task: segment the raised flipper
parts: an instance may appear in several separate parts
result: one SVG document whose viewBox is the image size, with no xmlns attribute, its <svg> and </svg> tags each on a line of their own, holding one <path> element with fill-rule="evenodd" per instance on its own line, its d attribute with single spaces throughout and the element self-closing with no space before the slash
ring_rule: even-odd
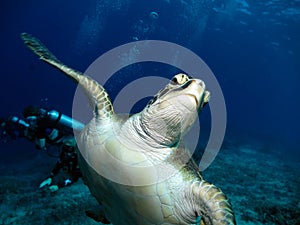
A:
<svg viewBox="0 0 300 225">
<path fill-rule="evenodd" d="M 201 217 L 201 224 L 208 225 L 235 225 L 236 223 L 233 211 L 230 203 L 227 198 L 221 190 L 215 186 L 203 180 L 199 181 L 193 182 L 190 190 L 193 197 L 193 205 L 194 209 L 193 210 L 197 215 Z"/>
<path fill-rule="evenodd" d="M 75 70 L 65 65 L 58 60 L 45 46 L 40 40 L 27 33 L 22 33 L 21 37 L 28 48 L 29 48 L 44 61 L 65 73 L 69 77 L 79 83 L 83 88 L 86 93 L 93 108 L 94 108 L 95 118 L 101 120 L 110 119 L 114 113 L 112 104 L 106 91 L 103 87 L 91 78 L 78 71 Z"/>
</svg>

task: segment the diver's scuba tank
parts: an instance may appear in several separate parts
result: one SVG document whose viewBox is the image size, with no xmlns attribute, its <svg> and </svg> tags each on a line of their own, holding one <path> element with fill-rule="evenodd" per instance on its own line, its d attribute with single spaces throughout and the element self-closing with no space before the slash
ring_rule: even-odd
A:
<svg viewBox="0 0 300 225">
<path fill-rule="evenodd" d="M 80 131 L 84 128 L 84 124 L 67 116 L 56 110 L 50 110 L 42 108 L 35 106 L 28 106 L 23 110 L 23 115 L 26 119 L 30 125 L 33 125 L 31 121 L 36 122 L 37 131 L 35 140 L 37 149 L 46 149 L 46 143 L 53 143 L 51 144 L 59 143 L 65 135 L 72 135 L 74 131 Z"/>
<path fill-rule="evenodd" d="M 65 115 L 55 110 L 51 110 L 46 112 L 46 117 L 50 120 L 56 123 L 57 126 L 60 127 L 67 129 L 78 131 L 80 131 L 84 128 L 84 124 Z"/>
<path fill-rule="evenodd" d="M 38 121 L 42 121 L 48 125 L 51 125 L 51 127 L 58 128 L 67 132 L 80 131 L 84 128 L 84 124 L 67 116 L 56 110 L 49 110 L 35 106 L 28 106 L 23 112 L 24 117 L 27 118 L 34 116 L 36 117 Z"/>
</svg>

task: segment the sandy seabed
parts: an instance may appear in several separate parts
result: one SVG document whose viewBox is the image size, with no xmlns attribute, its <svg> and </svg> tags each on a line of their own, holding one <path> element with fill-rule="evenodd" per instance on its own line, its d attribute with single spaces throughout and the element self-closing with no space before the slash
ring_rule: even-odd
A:
<svg viewBox="0 0 300 225">
<path fill-rule="evenodd" d="M 300 165 L 299 160 L 292 160 L 282 159 L 280 155 L 273 152 L 265 152 L 259 147 L 252 145 L 237 145 L 233 143 L 222 149 L 213 163 L 203 174 L 204 178 L 222 189 L 231 201 L 236 215 L 237 224 L 242 225 L 269 225 L 273 224 L 288 225 L 300 225 Z M 39 184 L 48 175 L 56 161 L 42 154 L 39 154 L 23 160 L 18 159 L 18 163 L 0 164 L 0 224 L 6 225 L 10 224 L 31 225 L 37 224 L 74 225 L 92 225 L 99 224 L 85 215 L 85 210 L 88 210 L 91 205 L 97 204 L 95 200 L 90 194 L 88 189 L 81 180 L 70 186 L 59 190 L 53 193 L 38 188 Z"/>
</svg>

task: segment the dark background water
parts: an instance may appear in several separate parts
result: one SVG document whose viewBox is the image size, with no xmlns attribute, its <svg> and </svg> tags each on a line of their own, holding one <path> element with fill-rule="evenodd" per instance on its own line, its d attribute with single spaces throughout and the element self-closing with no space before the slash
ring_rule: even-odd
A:
<svg viewBox="0 0 300 225">
<path fill-rule="evenodd" d="M 299 119 L 300 99 L 299 90 L 300 78 L 300 1 L 251 1 L 239 0 L 209 1 L 189 0 L 155 0 L 151 1 L 139 0 L 113 0 L 61 1 L 57 0 L 45 1 L 29 0 L 25 1 L 5 0 L 0 2 L 1 20 L 1 49 L 0 53 L 1 77 L 0 87 L 1 95 L 1 116 L 20 115 L 25 105 L 32 104 L 53 107 L 69 115 L 72 113 L 72 104 L 76 85 L 63 76 L 59 72 L 40 61 L 26 48 L 20 38 L 20 33 L 27 32 L 38 37 L 66 64 L 83 72 L 96 58 L 110 49 L 135 40 L 153 39 L 174 42 L 192 50 L 204 60 L 214 73 L 222 89 L 225 98 L 227 110 L 227 139 L 256 140 L 266 146 L 262 150 L 276 152 L 283 156 L 290 155 L 299 161 L 300 125 Z M 174 72 L 162 65 L 157 64 L 149 66 L 132 66 L 105 86 L 113 97 L 128 82 L 138 77 L 158 71 L 170 79 Z M 27 154 L 23 150 L 31 147 L 20 141 L 18 145 L 1 145 L 1 155 Z M 209 119 L 209 108 L 204 111 L 202 119 L 205 125 Z M 156 19 L 149 14 L 154 11 L 160 16 Z"/>
</svg>

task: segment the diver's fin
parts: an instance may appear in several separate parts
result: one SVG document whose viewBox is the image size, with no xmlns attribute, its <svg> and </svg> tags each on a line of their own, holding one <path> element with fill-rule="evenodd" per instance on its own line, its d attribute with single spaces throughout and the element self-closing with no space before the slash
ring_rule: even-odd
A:
<svg viewBox="0 0 300 225">
<path fill-rule="evenodd" d="M 27 33 L 22 33 L 21 37 L 26 45 L 36 54 L 44 61 L 65 73 L 69 77 L 79 83 L 83 88 L 88 98 L 91 105 L 94 110 L 95 117 L 100 120 L 110 119 L 114 113 L 112 104 L 106 91 L 100 84 L 88 76 L 84 75 L 84 74 L 69 67 L 60 62 L 45 46 L 40 40 Z"/>
</svg>

